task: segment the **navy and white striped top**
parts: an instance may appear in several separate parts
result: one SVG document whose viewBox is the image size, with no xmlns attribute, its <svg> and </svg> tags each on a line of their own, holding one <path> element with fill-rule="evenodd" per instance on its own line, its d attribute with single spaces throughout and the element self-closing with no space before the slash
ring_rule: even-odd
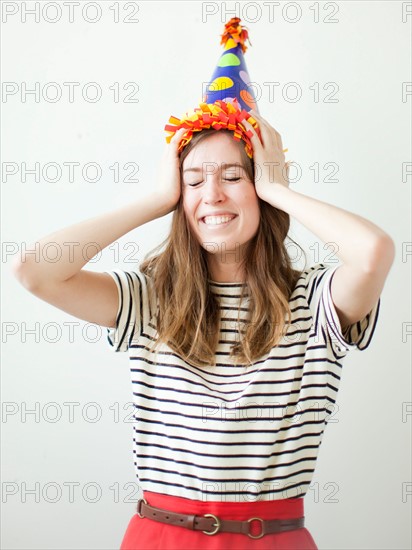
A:
<svg viewBox="0 0 412 550">
<path fill-rule="evenodd" d="M 370 313 L 342 334 L 339 320 L 331 298 L 331 279 L 337 266 L 329 267 L 324 264 L 316 264 L 302 272 L 290 299 L 293 322 L 279 344 L 249 367 L 232 365 L 229 358 L 230 347 L 236 339 L 237 310 L 241 284 L 209 282 L 214 293 L 219 296 L 222 311 L 220 339 L 216 354 L 216 367 L 201 368 L 188 364 L 163 343 L 154 353 L 148 349 L 156 334 L 150 315 L 156 310 L 148 295 L 149 279 L 139 271 L 107 270 L 116 282 L 119 293 L 119 307 L 115 328 L 108 328 L 108 341 L 114 351 L 129 352 L 131 378 L 134 404 L 133 449 L 136 475 L 142 490 L 200 500 L 241 501 L 281 499 L 305 496 L 312 479 L 323 434 L 329 416 L 333 413 L 341 375 L 342 361 L 349 350 L 367 348 L 374 333 L 380 306 L 380 298 Z M 246 318 L 248 298 L 242 304 L 241 319 Z"/>
</svg>

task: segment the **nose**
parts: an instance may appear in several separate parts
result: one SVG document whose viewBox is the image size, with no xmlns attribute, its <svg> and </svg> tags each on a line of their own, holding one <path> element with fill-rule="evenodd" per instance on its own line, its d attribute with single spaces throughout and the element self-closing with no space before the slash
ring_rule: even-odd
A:
<svg viewBox="0 0 412 550">
<path fill-rule="evenodd" d="M 220 178 L 216 177 L 208 176 L 206 180 L 204 187 L 203 200 L 206 204 L 211 203 L 221 202 L 225 199 L 225 195 L 221 185 Z"/>
</svg>

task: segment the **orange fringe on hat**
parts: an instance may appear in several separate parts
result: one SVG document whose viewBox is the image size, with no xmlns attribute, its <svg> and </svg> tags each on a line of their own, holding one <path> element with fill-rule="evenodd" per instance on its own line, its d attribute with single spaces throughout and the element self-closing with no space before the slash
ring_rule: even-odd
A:
<svg viewBox="0 0 412 550">
<path fill-rule="evenodd" d="M 168 121 L 175 126 L 167 125 L 163 128 L 171 134 L 165 138 L 169 144 L 173 136 L 180 128 L 186 128 L 187 132 L 183 135 L 178 148 L 179 154 L 190 141 L 194 132 L 200 131 L 207 128 L 212 128 L 216 130 L 224 129 L 233 130 L 233 137 L 236 141 L 245 140 L 245 150 L 250 159 L 253 157 L 253 148 L 250 139 L 252 135 L 251 131 L 247 131 L 242 121 L 246 119 L 253 127 L 260 139 L 261 136 L 257 121 L 246 111 L 241 108 L 236 98 L 234 98 L 232 103 L 219 100 L 212 104 L 202 103 L 192 111 L 187 112 L 185 116 L 181 119 L 171 116 Z"/>
<path fill-rule="evenodd" d="M 241 46 L 243 53 L 245 53 L 247 49 L 245 42 L 247 39 L 252 46 L 246 28 L 240 25 L 240 18 L 235 17 L 225 24 L 225 28 L 223 33 L 221 36 L 221 45 L 225 45 L 228 40 L 232 39 Z"/>
</svg>

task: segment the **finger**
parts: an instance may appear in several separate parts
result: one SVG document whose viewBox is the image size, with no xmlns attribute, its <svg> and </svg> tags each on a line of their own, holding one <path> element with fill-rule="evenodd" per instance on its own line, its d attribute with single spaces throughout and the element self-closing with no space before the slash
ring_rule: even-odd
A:
<svg viewBox="0 0 412 550">
<path fill-rule="evenodd" d="M 285 163 L 286 168 L 286 172 L 287 184 L 289 187 L 290 183 L 290 174 L 291 164 L 295 161 L 289 161 Z"/>
<path fill-rule="evenodd" d="M 250 112 L 251 116 L 256 119 L 259 123 L 260 126 L 264 125 L 269 126 L 269 125 L 268 121 L 261 116 L 258 112 L 253 109 L 251 109 Z"/>
<path fill-rule="evenodd" d="M 276 132 L 278 144 L 281 151 L 283 151 L 283 144 L 281 136 L 278 132 Z"/>
<path fill-rule="evenodd" d="M 182 136 L 187 130 L 187 128 L 180 128 L 180 129 L 176 131 L 170 142 L 170 143 L 174 143 L 179 142 Z"/>
<path fill-rule="evenodd" d="M 265 125 L 263 130 L 265 133 L 265 138 L 268 143 L 272 143 L 274 148 L 278 148 L 278 149 L 282 150 L 280 134 L 267 122 L 266 121 L 266 125 Z"/>
<path fill-rule="evenodd" d="M 281 136 L 279 132 L 265 119 L 258 113 L 253 109 L 251 109 L 250 112 L 251 116 L 257 120 L 258 120 L 260 126 L 265 126 L 269 129 L 276 134 L 277 140 L 277 141 L 281 143 Z"/>
<path fill-rule="evenodd" d="M 249 111 L 253 118 L 254 118 L 258 121 L 260 129 L 261 128 L 265 126 L 265 125 L 271 130 L 275 133 L 276 137 L 275 142 L 278 147 L 283 154 L 287 152 L 289 150 L 283 148 L 283 144 L 281 136 L 281 134 L 264 119 L 263 119 L 259 113 L 258 113 L 253 109 Z"/>
<path fill-rule="evenodd" d="M 263 120 L 265 119 L 259 119 L 256 117 L 259 127 L 261 135 L 261 140 L 263 145 L 265 146 L 265 143 L 269 148 L 274 149 L 279 148 L 278 141 L 277 133 L 268 123 Z"/>
<path fill-rule="evenodd" d="M 255 146 L 262 146 L 263 144 L 257 133 L 255 128 L 253 127 L 251 123 L 245 119 L 241 122 L 245 127 L 247 131 L 251 131 L 252 135 L 250 139 L 253 146 L 255 149 Z"/>
<path fill-rule="evenodd" d="M 176 156 L 180 147 L 181 141 L 184 134 L 188 130 L 185 128 L 180 128 L 180 129 L 176 131 L 166 148 L 165 154 L 168 155 Z"/>
<path fill-rule="evenodd" d="M 262 117 L 256 110 L 252 109 L 249 111 L 253 118 L 259 119 L 262 120 L 264 119 Z"/>
</svg>

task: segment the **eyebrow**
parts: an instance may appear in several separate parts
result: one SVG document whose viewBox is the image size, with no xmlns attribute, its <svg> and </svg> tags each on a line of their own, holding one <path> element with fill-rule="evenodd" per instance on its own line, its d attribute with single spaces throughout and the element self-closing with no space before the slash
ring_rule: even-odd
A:
<svg viewBox="0 0 412 550">
<path fill-rule="evenodd" d="M 238 163 L 221 163 L 221 169 L 224 170 L 234 167 L 240 168 L 244 169 L 243 168 L 242 164 Z M 201 172 L 203 168 L 201 167 L 196 167 L 192 168 L 188 168 L 183 171 L 183 173 L 190 172 Z M 214 164 L 212 163 L 205 163 L 208 164 Z"/>
</svg>

